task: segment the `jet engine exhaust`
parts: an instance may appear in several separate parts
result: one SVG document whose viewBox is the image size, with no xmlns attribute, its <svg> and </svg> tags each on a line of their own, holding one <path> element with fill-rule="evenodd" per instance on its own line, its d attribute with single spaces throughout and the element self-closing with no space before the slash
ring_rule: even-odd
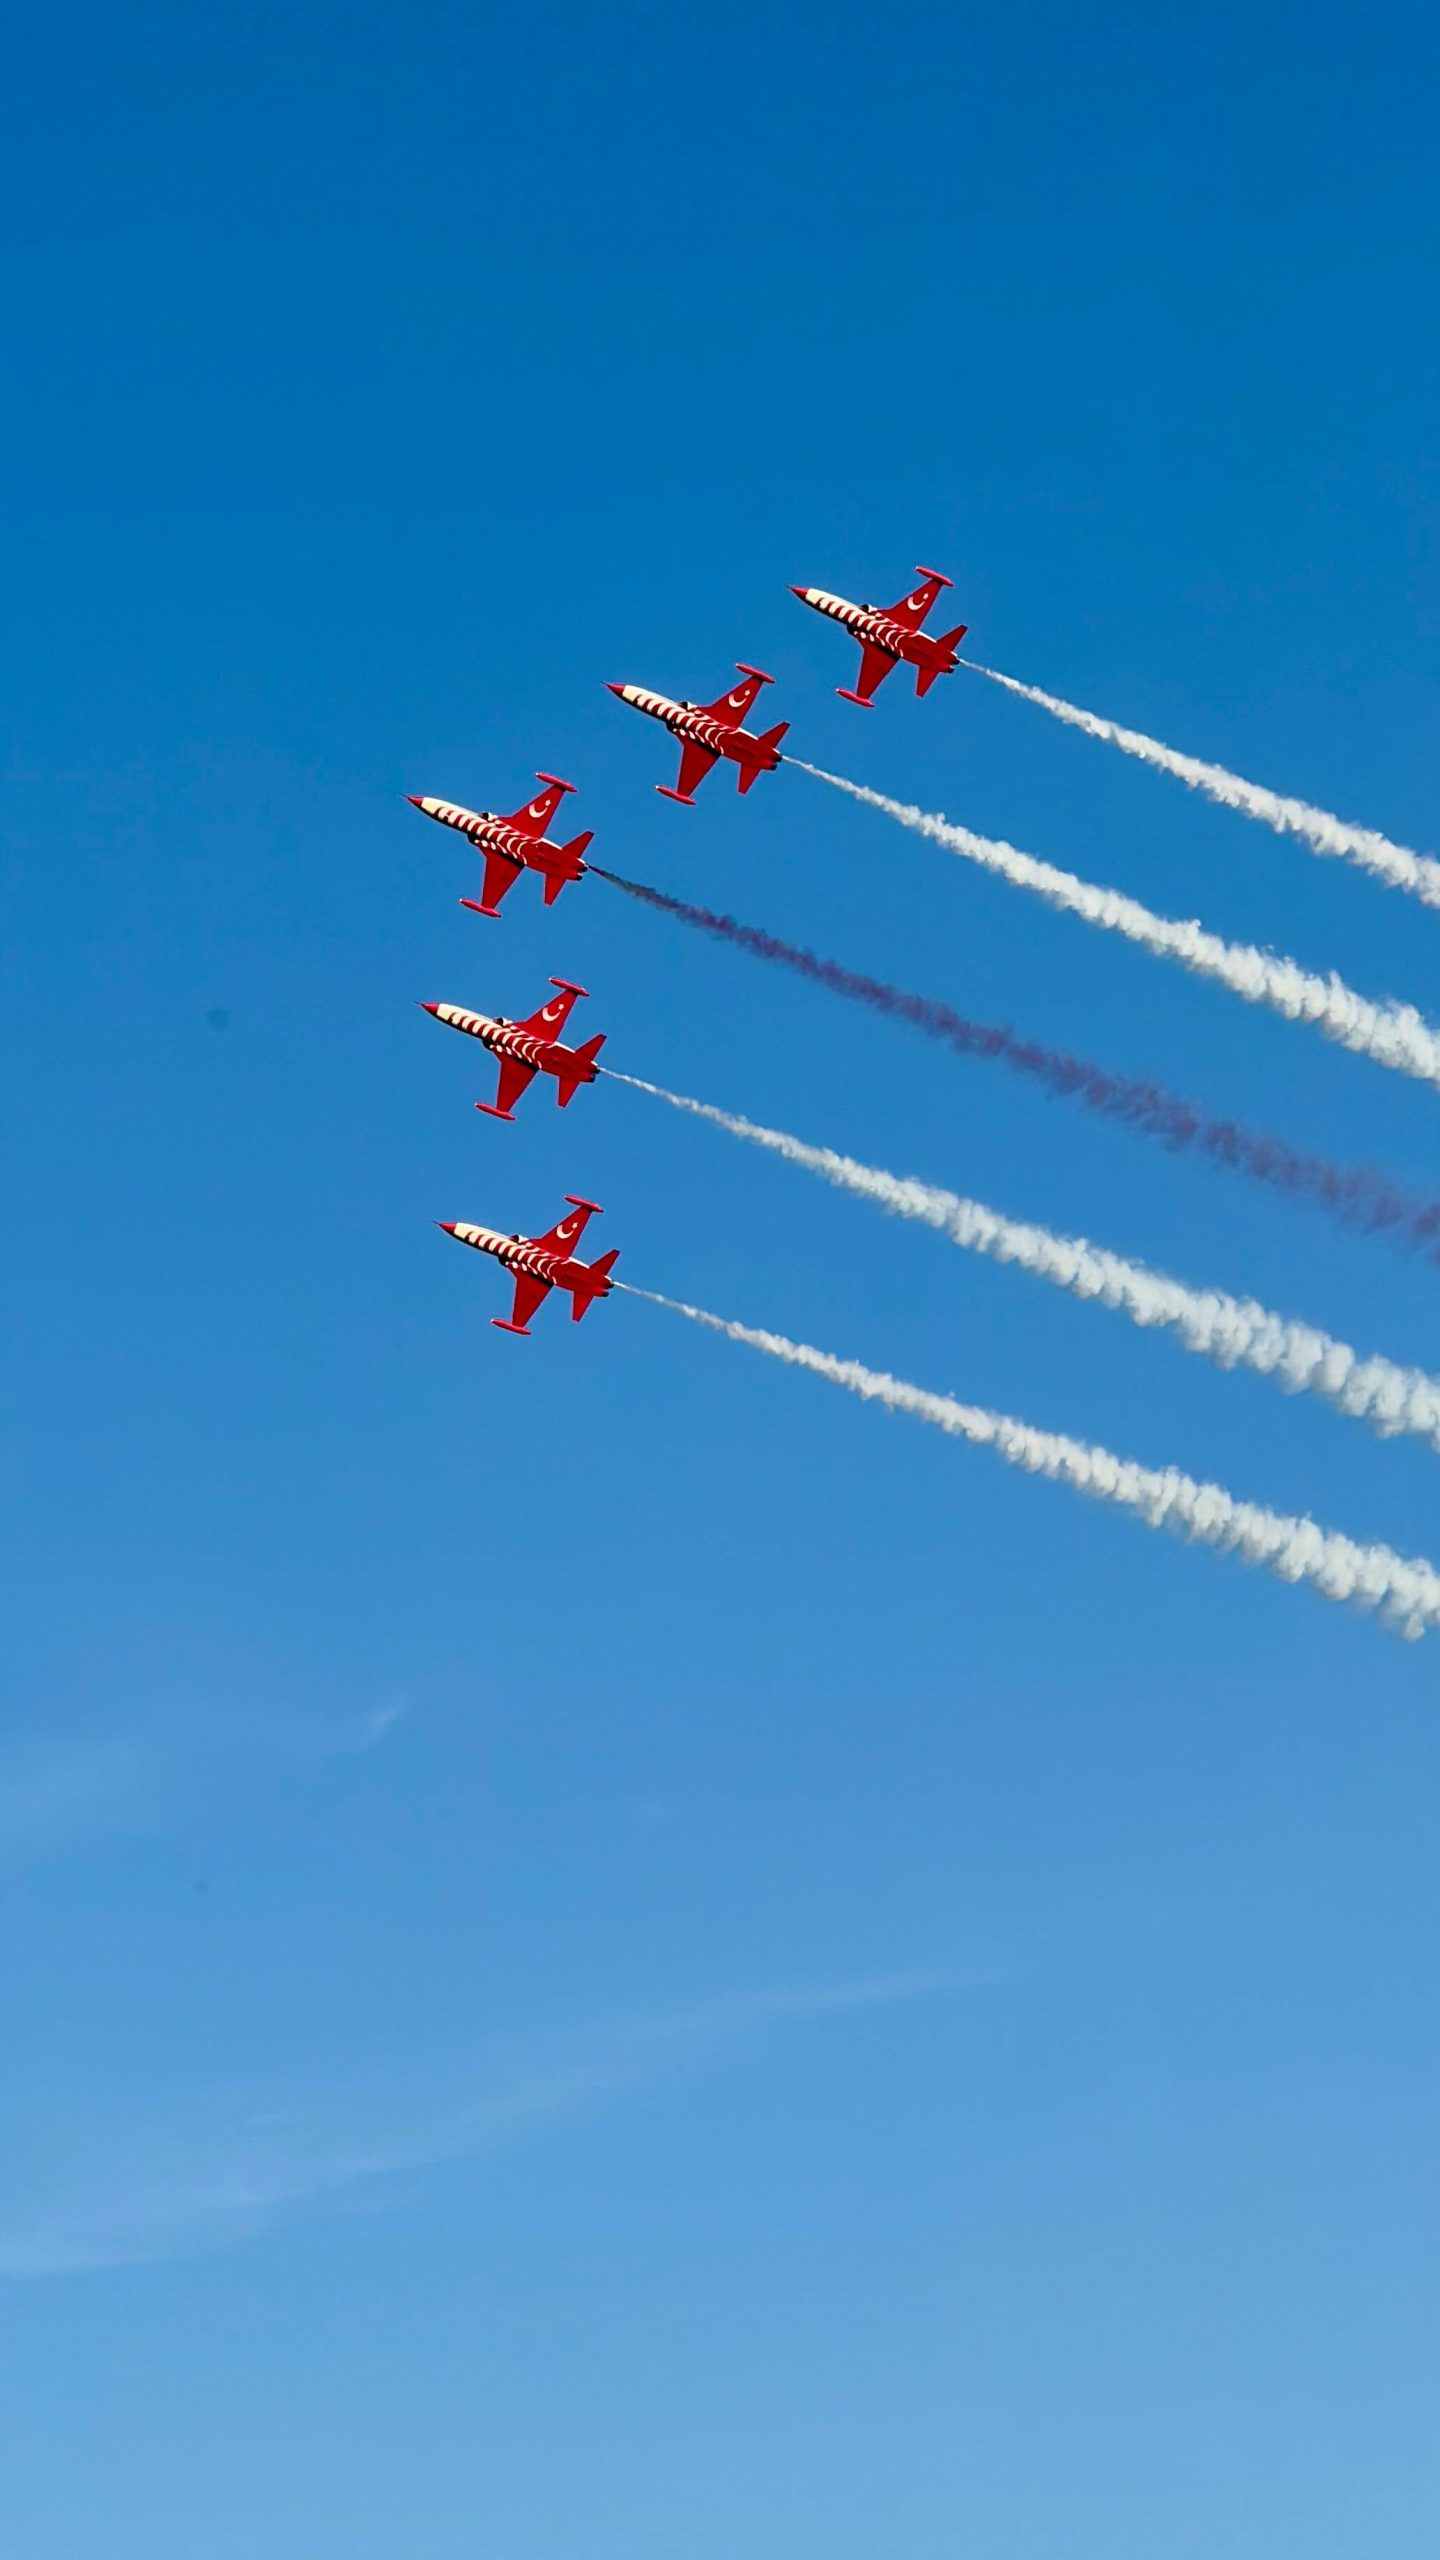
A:
<svg viewBox="0 0 1440 2560">
<path fill-rule="evenodd" d="M 969 1019 L 943 1001 L 880 981 L 745 923 L 591 864 L 591 872 L 645 905 L 938 1040 L 962 1056 L 990 1059 L 1040 1083 L 1048 1092 L 1125 1126 L 1175 1153 L 1191 1153 L 1334 1217 L 1352 1230 L 1381 1235 L 1440 1262 L 1440 1199 L 1417 1196 L 1375 1167 L 1341 1164 L 1229 1118 L 1206 1113 L 1152 1082 L 1111 1072 L 1091 1060 L 1034 1041 L 1009 1027 Z"/>
<path fill-rule="evenodd" d="M 767 1330 L 751 1327 L 655 1292 L 615 1283 L 615 1287 L 888 1409 L 905 1413 L 975 1445 L 991 1448 L 1009 1464 L 1130 1512 L 1150 1526 L 1263 1567 L 1290 1584 L 1303 1581 L 1332 1601 L 1376 1611 L 1386 1628 L 1411 1641 L 1440 1624 L 1440 1572 L 1424 1558 L 1406 1559 L 1382 1543 L 1360 1543 L 1302 1517 L 1240 1499 L 1221 1486 L 1196 1480 L 1179 1469 L 1149 1467 L 1068 1435 L 1044 1431 L 998 1412 L 968 1405 Z"/>
</svg>

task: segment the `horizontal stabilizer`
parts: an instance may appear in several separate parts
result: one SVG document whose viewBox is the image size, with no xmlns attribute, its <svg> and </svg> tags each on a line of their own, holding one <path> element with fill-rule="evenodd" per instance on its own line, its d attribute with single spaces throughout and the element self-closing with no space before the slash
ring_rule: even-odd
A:
<svg viewBox="0 0 1440 2560">
<path fill-rule="evenodd" d="M 747 793 L 759 773 L 771 769 L 781 761 L 778 751 L 779 742 L 788 732 L 789 722 L 782 722 L 760 736 L 755 743 L 773 762 L 760 763 L 748 759 L 738 765 L 738 789 L 741 794 Z"/>
<path fill-rule="evenodd" d="M 612 1249 L 588 1267 L 588 1275 L 593 1282 L 599 1285 L 575 1291 L 572 1303 L 572 1321 L 579 1322 L 599 1297 L 608 1294 L 608 1276 L 618 1258 L 618 1249 Z"/>
<path fill-rule="evenodd" d="M 573 1052 L 574 1070 L 560 1075 L 557 1081 L 557 1099 L 559 1107 L 567 1107 L 581 1084 L 593 1080 L 585 1071 L 592 1068 L 607 1035 L 596 1034 Z"/>
</svg>

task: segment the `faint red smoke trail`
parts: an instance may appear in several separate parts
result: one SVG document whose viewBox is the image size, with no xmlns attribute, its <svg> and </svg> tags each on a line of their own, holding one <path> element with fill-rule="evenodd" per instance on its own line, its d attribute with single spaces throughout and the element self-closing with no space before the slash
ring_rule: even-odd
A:
<svg viewBox="0 0 1440 2560">
<path fill-rule="evenodd" d="M 942 1041 L 961 1054 L 994 1060 L 1176 1152 L 1191 1152 L 1324 1209 L 1351 1227 L 1387 1235 L 1409 1248 L 1424 1247 L 1440 1261 L 1440 1203 L 1408 1192 L 1377 1168 L 1345 1165 L 1296 1149 L 1280 1138 L 1229 1119 L 1208 1115 L 1153 1083 L 1113 1073 L 1091 1061 L 1020 1036 L 1012 1028 L 973 1021 L 941 1000 L 899 988 L 848 968 L 754 927 L 591 864 L 594 874 L 649 906 Z"/>
</svg>

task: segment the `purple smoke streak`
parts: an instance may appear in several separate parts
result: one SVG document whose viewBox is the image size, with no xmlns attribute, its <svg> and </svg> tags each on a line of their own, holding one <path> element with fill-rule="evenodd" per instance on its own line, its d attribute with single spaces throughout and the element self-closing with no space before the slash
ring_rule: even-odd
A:
<svg viewBox="0 0 1440 2560">
<path fill-rule="evenodd" d="M 635 899 L 945 1042 L 960 1054 L 992 1059 L 1176 1151 L 1192 1151 L 1290 1195 L 1326 1209 L 1346 1224 L 1370 1232 L 1383 1231 L 1406 1246 L 1434 1248 L 1440 1235 L 1440 1202 L 1411 1195 L 1376 1168 L 1340 1165 L 1237 1122 L 1207 1115 L 1153 1083 L 1114 1074 L 1090 1061 L 1021 1037 L 1009 1028 L 972 1021 L 940 1000 L 905 990 L 851 970 L 753 927 L 591 864 L 591 870 Z"/>
</svg>

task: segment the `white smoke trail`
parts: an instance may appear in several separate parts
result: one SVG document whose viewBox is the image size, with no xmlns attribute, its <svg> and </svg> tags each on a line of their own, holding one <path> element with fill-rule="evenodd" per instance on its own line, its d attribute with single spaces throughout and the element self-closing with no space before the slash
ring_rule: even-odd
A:
<svg viewBox="0 0 1440 2560">
<path fill-rule="evenodd" d="M 1303 840 L 1318 854 L 1349 859 L 1394 887 L 1403 888 L 1433 906 L 1440 906 L 1440 862 L 1393 842 L 1378 831 L 1355 825 L 1304 801 L 1253 784 L 1222 767 L 1172 750 L 1162 743 L 977 662 L 961 660 L 964 665 L 1071 726 L 1173 776 L 1225 806 Z"/>
<path fill-rule="evenodd" d="M 1336 1042 L 1391 1068 L 1440 1087 L 1440 1034 L 1412 1005 L 1362 998 L 1333 972 L 1325 978 L 1251 945 L 1229 943 L 1193 922 L 1161 918 L 1132 897 L 1096 886 L 999 840 L 990 839 L 937 815 L 791 757 L 785 760 L 924 836 L 1095 925 L 1119 933 L 1158 956 L 1177 960 L 1193 973 L 1216 980 L 1250 1003 L 1268 1005 L 1288 1020 L 1310 1022 Z"/>
<path fill-rule="evenodd" d="M 1425 1558 L 1405 1559 L 1381 1543 L 1362 1544 L 1301 1517 L 1238 1499 L 1217 1485 L 1201 1482 L 1176 1469 L 1154 1469 L 1061 1434 L 1042 1431 L 1009 1417 L 930 1392 L 868 1367 L 652 1292 L 617 1283 L 617 1287 L 894 1411 L 906 1412 L 952 1435 L 994 1449 L 1010 1464 L 1129 1510 L 1150 1525 L 1263 1566 L 1288 1583 L 1306 1582 L 1332 1600 L 1379 1611 L 1383 1624 L 1412 1641 L 1440 1623 L 1440 1573 Z"/>
<path fill-rule="evenodd" d="M 1242 1366 L 1276 1380 L 1287 1393 L 1315 1393 L 1385 1437 L 1414 1433 L 1440 1452 L 1440 1379 L 1377 1355 L 1364 1357 L 1342 1340 L 1219 1290 L 1197 1290 L 1091 1243 L 1008 1218 L 978 1202 L 910 1177 L 905 1179 L 613 1069 L 611 1078 L 693 1114 L 895 1214 L 933 1227 L 959 1246 L 1020 1267 L 1082 1298 L 1121 1311 L 1142 1327 L 1168 1328 L 1190 1351 L 1227 1369 Z"/>
</svg>

